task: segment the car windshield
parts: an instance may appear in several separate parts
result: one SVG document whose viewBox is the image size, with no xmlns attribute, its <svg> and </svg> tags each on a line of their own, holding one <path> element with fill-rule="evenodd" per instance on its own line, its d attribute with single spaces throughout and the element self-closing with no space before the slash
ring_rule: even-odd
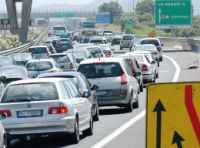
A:
<svg viewBox="0 0 200 148">
<path fill-rule="evenodd" d="M 33 54 L 45 54 L 47 52 L 45 47 L 36 47 L 34 48 L 29 48 L 29 52 Z"/>
<path fill-rule="evenodd" d="M 0 69 L 0 77 L 5 76 L 7 78 L 28 78 L 28 74 L 26 70 L 22 67 L 3 67 L 1 68 Z"/>
<path fill-rule="evenodd" d="M 53 68 L 53 66 L 51 62 L 43 61 L 39 61 L 41 62 L 31 62 L 26 65 L 27 70 L 30 71 L 40 71 L 49 70 Z"/>
<path fill-rule="evenodd" d="M 102 57 L 102 54 L 101 49 L 100 49 L 97 47 L 90 47 L 92 48 L 87 48 L 87 49 L 95 59 L 96 58 Z"/>
<path fill-rule="evenodd" d="M 129 35 L 125 36 L 124 35 L 122 39 L 125 40 L 132 40 L 133 38 L 133 36 Z"/>
<path fill-rule="evenodd" d="M 105 43 L 101 40 L 91 40 L 90 43 L 99 44 L 103 44 Z"/>
<path fill-rule="evenodd" d="M 148 51 L 152 50 L 156 50 L 156 47 L 154 46 L 137 46 L 133 49 L 136 51 L 142 51 L 147 50 Z"/>
<path fill-rule="evenodd" d="M 120 76 L 123 72 L 120 65 L 117 63 L 99 63 L 95 64 L 95 63 L 93 64 L 86 64 L 80 65 L 79 69 L 77 70 L 80 72 L 87 78 L 91 79 L 98 78 L 115 77 L 116 77 Z"/>
<path fill-rule="evenodd" d="M 134 56 L 138 63 L 143 63 L 144 62 L 143 55 L 138 55 L 140 54 L 136 55 L 138 54 L 134 55 Z"/>
<path fill-rule="evenodd" d="M 54 84 L 52 83 L 34 83 L 30 84 L 21 84 L 8 86 L 8 87 L 5 92 L 2 98 L 2 103 L 20 102 L 40 101 L 52 100 L 56 100 L 58 99 L 58 95 L 57 90 Z"/>
<path fill-rule="evenodd" d="M 158 41 L 156 40 L 143 40 L 142 39 L 141 44 L 152 44 L 156 46 L 160 46 Z"/>
<path fill-rule="evenodd" d="M 68 56 L 66 55 L 51 55 L 50 57 L 54 59 L 57 63 L 66 63 L 70 62 L 70 60 Z"/>
</svg>

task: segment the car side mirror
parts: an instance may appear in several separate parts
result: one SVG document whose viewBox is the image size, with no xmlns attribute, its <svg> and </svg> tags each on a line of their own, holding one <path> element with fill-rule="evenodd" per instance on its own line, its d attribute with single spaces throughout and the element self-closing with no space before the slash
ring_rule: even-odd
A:
<svg viewBox="0 0 200 148">
<path fill-rule="evenodd" d="M 7 116 L 5 113 L 0 113 L 0 120 L 5 119 Z"/>
<path fill-rule="evenodd" d="M 156 61 L 151 61 L 151 64 L 156 64 Z"/>
<path fill-rule="evenodd" d="M 90 88 L 93 90 L 98 90 L 100 88 L 96 85 L 94 85 Z"/>
</svg>

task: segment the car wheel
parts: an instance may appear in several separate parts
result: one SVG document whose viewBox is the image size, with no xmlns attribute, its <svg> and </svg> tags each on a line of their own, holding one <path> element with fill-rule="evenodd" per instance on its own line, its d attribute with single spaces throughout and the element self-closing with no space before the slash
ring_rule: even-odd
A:
<svg viewBox="0 0 200 148">
<path fill-rule="evenodd" d="M 93 117 L 94 122 L 95 121 L 99 121 L 99 107 L 97 103 L 96 105 L 95 109 L 96 107 L 96 112 L 94 116 Z"/>
<path fill-rule="evenodd" d="M 131 99 L 132 101 L 132 97 L 129 101 L 129 102 L 126 106 L 125 108 L 127 112 L 132 112 L 133 110 L 133 105 Z"/>
<path fill-rule="evenodd" d="M 143 92 L 143 84 L 140 84 L 140 92 Z"/>
<path fill-rule="evenodd" d="M 91 114 L 91 116 L 89 126 L 89 128 L 84 131 L 83 132 L 84 135 L 89 136 L 93 135 L 93 119 Z"/>
<path fill-rule="evenodd" d="M 160 63 L 159 60 L 157 64 L 158 66 L 159 67 L 160 67 Z"/>
<path fill-rule="evenodd" d="M 120 51 L 121 50 L 124 48 L 120 47 Z"/>
<path fill-rule="evenodd" d="M 5 135 L 3 140 L 3 144 L 2 148 L 9 148 L 10 146 L 10 139 Z"/>
<path fill-rule="evenodd" d="M 133 103 L 133 108 L 136 109 L 134 108 L 139 108 L 139 100 L 136 101 L 138 102 Z"/>
<path fill-rule="evenodd" d="M 157 79 L 159 77 L 159 73 L 157 71 L 156 76 Z"/>
<path fill-rule="evenodd" d="M 160 61 L 162 62 L 163 61 L 163 57 L 160 57 Z"/>
<path fill-rule="evenodd" d="M 75 144 L 79 143 L 80 138 L 79 131 L 79 122 L 77 117 L 74 125 L 74 133 L 72 133 L 72 142 Z"/>
</svg>

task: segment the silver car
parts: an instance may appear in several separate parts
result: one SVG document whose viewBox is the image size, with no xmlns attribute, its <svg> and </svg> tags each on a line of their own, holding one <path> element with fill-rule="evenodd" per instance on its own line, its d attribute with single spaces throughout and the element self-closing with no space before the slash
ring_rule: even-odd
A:
<svg viewBox="0 0 200 148">
<path fill-rule="evenodd" d="M 124 48 L 129 48 L 131 50 L 134 44 L 135 37 L 133 36 L 135 35 L 130 34 L 127 34 L 123 35 L 123 36 L 120 42 L 120 50 L 122 50 Z"/>
<path fill-rule="evenodd" d="M 78 65 L 75 61 L 75 60 L 72 55 L 71 53 L 59 53 L 55 54 L 52 54 L 48 57 L 54 59 L 58 64 L 60 68 L 64 71 L 77 70 Z"/>
<path fill-rule="evenodd" d="M 138 100 L 140 89 L 139 90 L 139 85 L 136 79 L 133 77 L 132 72 L 131 65 L 130 67 L 129 62 L 124 59 L 120 58 L 102 58 L 100 59 L 90 59 L 82 61 L 79 66 L 78 71 L 82 73 L 89 80 L 92 85 L 94 85 L 98 86 L 98 90 L 96 92 L 97 97 L 98 97 L 100 107 L 101 106 L 110 106 L 114 105 L 118 106 L 123 107 L 129 112 L 133 111 L 133 107 L 137 108 L 139 105 Z"/>
<path fill-rule="evenodd" d="M 1 124 L 1 120 L 5 119 L 6 118 L 6 114 L 5 114 L 1 112 L 0 113 L 0 148 L 7 148 L 7 136 L 2 123 Z"/>
<path fill-rule="evenodd" d="M 40 74 L 52 72 L 58 72 L 62 71 L 59 66 L 57 62 L 53 59 L 39 59 L 41 60 L 37 59 L 39 60 L 30 60 L 25 66 L 29 72 L 31 78 L 35 78 Z"/>
<path fill-rule="evenodd" d="M 143 84 L 155 82 L 156 80 L 156 71 L 155 69 L 146 55 L 142 54 L 130 54 L 135 57 L 139 65 L 142 72 L 143 78 Z"/>
<path fill-rule="evenodd" d="M 48 79 L 37 79 L 23 80 L 10 83 L 7 87 L 1 98 L 0 107 L 0 112 L 7 114 L 7 118 L 2 121 L 5 129 L 8 135 L 7 139 L 9 141 L 15 138 L 22 138 L 25 136 L 33 137 L 37 136 L 61 134 L 61 135 L 70 134 L 72 139 L 71 139 L 73 143 L 79 143 L 79 132 L 83 132 L 83 134 L 88 135 L 93 135 L 93 121 L 91 111 L 91 104 L 86 98 L 82 98 L 74 83 L 67 79 L 59 78 L 50 78 Z M 66 137 L 62 140 L 66 141 Z"/>
</svg>

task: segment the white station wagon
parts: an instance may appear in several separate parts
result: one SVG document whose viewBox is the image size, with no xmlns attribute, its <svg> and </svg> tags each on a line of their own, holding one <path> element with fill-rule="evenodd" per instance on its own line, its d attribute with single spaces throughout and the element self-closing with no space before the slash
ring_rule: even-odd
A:
<svg viewBox="0 0 200 148">
<path fill-rule="evenodd" d="M 91 103 L 89 103 L 88 99 L 80 97 L 80 95 L 76 87 L 69 79 L 57 78 L 50 78 L 48 79 L 37 79 L 23 80 L 10 83 L 7 87 L 2 96 L 0 106 L 0 113 L 4 113 L 8 116 L 2 122 L 6 131 L 8 135 L 7 140 L 10 141 L 11 139 L 18 138 L 25 136 L 46 135 L 64 134 L 71 134 L 70 140 L 74 143 L 79 143 L 79 132 L 83 132 L 83 134 L 88 135 L 93 135 L 93 123 L 91 111 Z"/>
</svg>

